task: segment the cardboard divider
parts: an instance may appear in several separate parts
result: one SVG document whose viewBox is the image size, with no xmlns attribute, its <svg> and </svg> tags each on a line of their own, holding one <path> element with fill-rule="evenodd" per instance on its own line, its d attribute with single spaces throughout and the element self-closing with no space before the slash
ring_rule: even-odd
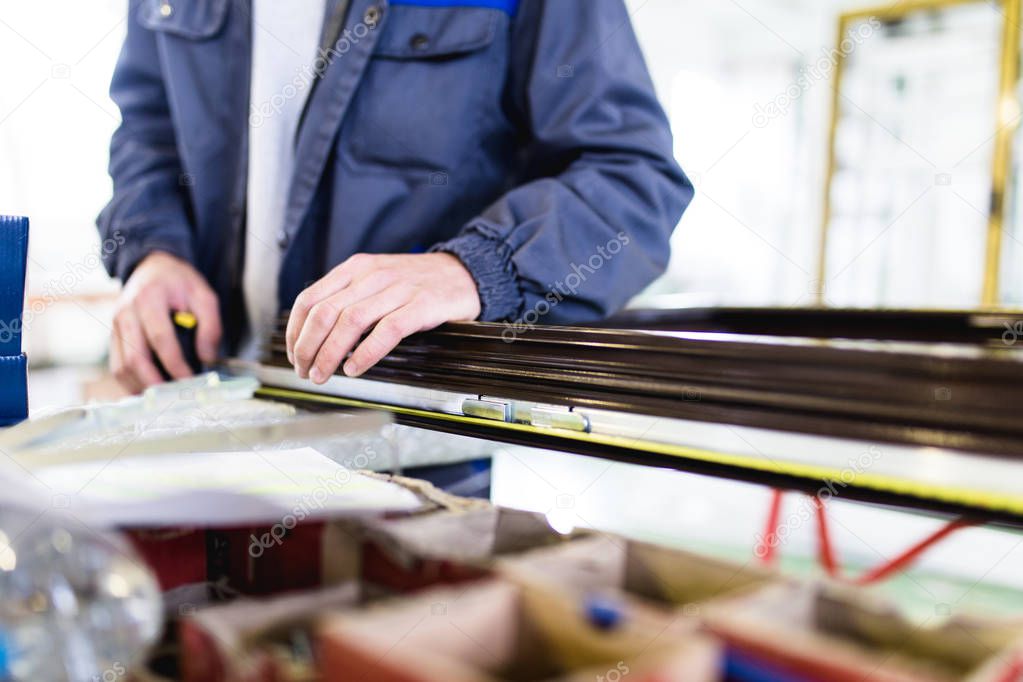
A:
<svg viewBox="0 0 1023 682">
<path fill-rule="evenodd" d="M 312 657 L 311 638 L 321 614 L 353 608 L 363 602 L 361 586 L 356 583 L 346 583 L 331 588 L 288 595 L 270 599 L 251 599 L 199 611 L 182 621 L 180 633 L 181 649 L 186 654 L 180 657 L 181 678 L 186 682 L 259 682 L 263 680 L 295 680 L 316 678 L 316 666 Z"/>
<path fill-rule="evenodd" d="M 324 682 L 355 679 L 379 682 L 480 682 L 494 680 L 557 680 L 628 679 L 699 682 L 718 679 L 719 650 L 713 641 L 677 624 L 670 615 L 635 604 L 624 604 L 622 620 L 610 627 L 594 621 L 578 601 L 542 588 L 501 581 L 488 581 L 463 587 L 432 590 L 409 599 L 335 617 L 324 625 L 318 643 Z"/>
<path fill-rule="evenodd" d="M 697 554 L 692 552 L 649 544 L 602 533 L 559 547 L 535 550 L 498 562 L 502 573 L 530 582 L 540 582 L 581 593 L 607 591 L 622 593 L 657 604 L 666 609 L 681 609 L 691 614 L 699 613 L 702 604 L 764 587 L 783 580 L 778 574 L 752 564 L 742 565 Z"/>
<path fill-rule="evenodd" d="M 920 623 L 909 622 L 895 607 L 870 590 L 827 583 L 792 583 L 775 585 L 711 605 L 705 617 L 710 630 L 724 641 L 736 657 L 785 672 L 779 679 L 876 680 L 880 682 L 1008 682 L 1018 680 L 1023 662 L 1023 619 L 980 618 L 957 614 Z"/>
<path fill-rule="evenodd" d="M 443 512 L 417 515 L 406 518 L 368 521 L 360 529 L 361 542 L 355 551 L 360 555 L 361 577 L 368 582 L 390 591 L 405 592 L 440 583 L 455 583 L 482 578 L 491 574 L 493 562 L 500 557 L 539 547 L 565 544 L 579 537 L 580 533 L 565 535 L 553 530 L 543 515 L 510 509 L 488 507 L 464 512 Z"/>
</svg>

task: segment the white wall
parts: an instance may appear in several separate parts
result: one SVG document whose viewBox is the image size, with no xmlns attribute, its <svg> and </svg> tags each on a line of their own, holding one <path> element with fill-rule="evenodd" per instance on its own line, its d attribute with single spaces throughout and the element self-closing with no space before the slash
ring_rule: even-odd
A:
<svg viewBox="0 0 1023 682">
<path fill-rule="evenodd" d="M 124 35 L 124 3 L 112 0 L 26 2 L 17 0 L 0 0 L 0 170 L 0 213 L 26 215 L 31 218 L 29 296 L 43 297 L 28 308 L 25 321 L 26 344 L 32 360 L 98 361 L 103 355 L 109 327 L 110 305 L 96 302 L 52 303 L 54 297 L 104 295 L 116 290 L 98 262 L 99 242 L 93 221 L 112 191 L 106 171 L 108 141 L 120 117 L 107 94 L 112 67 Z"/>
</svg>

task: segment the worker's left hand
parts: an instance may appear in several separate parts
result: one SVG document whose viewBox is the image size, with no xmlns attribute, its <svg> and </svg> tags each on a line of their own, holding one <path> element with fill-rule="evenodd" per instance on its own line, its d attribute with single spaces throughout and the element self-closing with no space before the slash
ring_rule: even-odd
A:
<svg viewBox="0 0 1023 682">
<path fill-rule="evenodd" d="M 460 260 L 447 253 L 380 255 L 356 254 L 338 266 L 298 296 L 292 309 L 286 332 L 287 355 L 299 376 L 321 384 L 331 377 L 351 350 L 351 357 L 344 363 L 343 372 L 349 376 L 359 376 L 384 357 L 406 336 L 451 321 L 472 321 L 480 315 L 481 305 L 475 282 Z"/>
</svg>

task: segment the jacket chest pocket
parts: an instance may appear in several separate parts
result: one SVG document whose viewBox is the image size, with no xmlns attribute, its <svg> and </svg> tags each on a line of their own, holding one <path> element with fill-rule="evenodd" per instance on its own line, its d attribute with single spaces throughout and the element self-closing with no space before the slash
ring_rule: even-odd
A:
<svg viewBox="0 0 1023 682">
<path fill-rule="evenodd" d="M 473 148 L 478 148 L 482 122 L 489 108 L 496 107 L 504 74 L 499 57 L 492 48 L 503 15 L 497 10 L 470 8 L 444 8 L 398 5 L 390 7 L 380 36 L 349 113 L 350 118 L 340 145 L 347 146 L 356 160 L 385 166 L 434 171 L 454 171 Z"/>
<path fill-rule="evenodd" d="M 215 37 L 224 26 L 229 7 L 229 0 L 142 0 L 138 15 L 140 23 L 150 30 L 184 39 L 200 41 Z"/>
<path fill-rule="evenodd" d="M 138 0 L 136 19 L 140 25 L 153 33 L 160 48 L 157 53 L 162 78 L 175 128 L 185 132 L 179 136 L 178 143 L 190 172 L 200 173 L 211 158 L 237 146 L 240 128 L 246 124 L 248 89 L 241 90 L 238 84 L 248 83 L 249 54 L 238 52 L 239 31 L 247 17 L 237 10 L 232 18 L 232 9 L 242 6 L 234 0 Z"/>
</svg>

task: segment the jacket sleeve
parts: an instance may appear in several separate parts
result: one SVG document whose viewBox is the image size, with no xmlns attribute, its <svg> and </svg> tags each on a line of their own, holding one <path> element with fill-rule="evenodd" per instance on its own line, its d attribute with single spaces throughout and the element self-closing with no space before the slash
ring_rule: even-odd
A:
<svg viewBox="0 0 1023 682">
<path fill-rule="evenodd" d="M 512 33 L 511 109 L 523 128 L 529 181 L 510 191 L 464 227 L 458 236 L 433 248 L 457 255 L 473 275 L 479 290 L 484 321 L 543 319 L 547 323 L 585 322 L 613 314 L 665 270 L 669 257 L 669 237 L 693 195 L 693 187 L 674 160 L 672 138 L 666 115 L 658 102 L 623 0 L 522 0 Z"/>
<path fill-rule="evenodd" d="M 122 121 L 111 141 L 109 170 L 113 183 L 113 198 L 100 214 L 97 221 L 101 237 L 104 241 L 103 258 L 109 274 L 125 280 L 140 260 L 153 251 L 162 250 L 193 263 L 192 230 L 186 207 L 187 178 L 182 171 L 154 33 L 143 27 L 137 19 L 142 2 L 130 2 L 127 35 L 114 72 L 110 90 L 111 97 L 120 109 Z"/>
</svg>

